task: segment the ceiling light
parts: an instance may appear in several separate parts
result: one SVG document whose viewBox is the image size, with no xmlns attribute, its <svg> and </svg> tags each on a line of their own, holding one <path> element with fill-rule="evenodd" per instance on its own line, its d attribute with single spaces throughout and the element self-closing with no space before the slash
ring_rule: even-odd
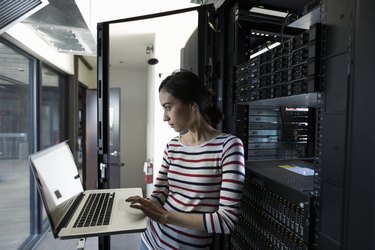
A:
<svg viewBox="0 0 375 250">
<path fill-rule="evenodd" d="M 285 18 L 289 13 L 287 12 L 277 11 L 263 8 L 259 7 L 254 7 L 250 9 L 250 12 L 262 14 L 267 15 L 279 17 Z"/>
<path fill-rule="evenodd" d="M 276 42 L 272 44 L 251 55 L 250 54 L 250 59 L 251 59 L 264 53 L 280 45 L 282 43 L 278 42 Z"/>
</svg>

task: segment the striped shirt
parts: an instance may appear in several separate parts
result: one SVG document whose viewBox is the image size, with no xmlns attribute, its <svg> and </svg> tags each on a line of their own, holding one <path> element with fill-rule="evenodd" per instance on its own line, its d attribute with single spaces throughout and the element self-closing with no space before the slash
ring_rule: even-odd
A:
<svg viewBox="0 0 375 250">
<path fill-rule="evenodd" d="M 149 249 L 208 249 L 212 242 L 212 233 L 229 234 L 234 230 L 239 215 L 240 203 L 245 175 L 243 143 L 237 137 L 227 134 L 222 134 L 198 146 L 186 146 L 181 143 L 178 137 L 173 138 L 167 145 L 164 152 L 162 165 L 156 179 L 155 187 L 150 199 L 158 201 L 166 210 L 187 213 L 197 213 L 202 214 L 205 227 L 204 232 L 167 224 L 162 224 L 149 220 L 147 229 L 142 235 L 142 239 Z"/>
</svg>

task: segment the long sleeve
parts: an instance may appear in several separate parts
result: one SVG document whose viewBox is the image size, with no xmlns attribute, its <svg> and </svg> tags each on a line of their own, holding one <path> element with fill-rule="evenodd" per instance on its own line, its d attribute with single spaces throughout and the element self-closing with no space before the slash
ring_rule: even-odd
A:
<svg viewBox="0 0 375 250">
<path fill-rule="evenodd" d="M 158 201 L 162 206 L 167 198 L 169 190 L 168 179 L 168 172 L 169 168 L 168 153 L 167 155 L 168 149 L 168 145 L 167 145 L 164 151 L 162 164 L 156 178 L 153 192 L 152 193 L 150 199 Z"/>
<path fill-rule="evenodd" d="M 223 146 L 223 151 L 221 164 L 222 168 L 222 182 L 220 190 L 219 204 L 219 208 L 217 212 L 204 214 L 205 225 L 207 232 L 214 233 L 229 233 L 234 230 L 238 219 L 243 186 L 245 175 L 243 144 L 238 138 L 232 137 Z"/>
</svg>

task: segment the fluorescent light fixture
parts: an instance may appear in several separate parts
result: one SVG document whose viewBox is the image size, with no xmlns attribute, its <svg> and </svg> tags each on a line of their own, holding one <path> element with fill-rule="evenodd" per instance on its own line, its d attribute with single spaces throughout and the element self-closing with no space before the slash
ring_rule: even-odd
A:
<svg viewBox="0 0 375 250">
<path fill-rule="evenodd" d="M 278 42 L 276 42 L 272 44 L 251 55 L 250 54 L 250 59 L 251 59 L 264 53 L 280 45 L 282 43 Z"/>
<path fill-rule="evenodd" d="M 250 9 L 250 12 L 252 12 L 267 15 L 279 17 L 285 18 L 289 13 L 280 11 L 278 11 L 267 9 L 262 8 L 258 7 L 254 7 Z"/>
</svg>

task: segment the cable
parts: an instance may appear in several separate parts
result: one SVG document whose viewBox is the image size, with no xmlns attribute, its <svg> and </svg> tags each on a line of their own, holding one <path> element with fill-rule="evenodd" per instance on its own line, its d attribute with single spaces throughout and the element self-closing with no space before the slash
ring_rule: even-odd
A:
<svg viewBox="0 0 375 250">
<path fill-rule="evenodd" d="M 280 35 L 280 41 L 282 45 L 282 48 L 284 48 L 284 38 L 283 40 L 284 33 L 284 29 L 286 25 L 288 19 L 291 15 L 291 13 L 288 13 L 285 18 L 282 25 Z"/>
</svg>

